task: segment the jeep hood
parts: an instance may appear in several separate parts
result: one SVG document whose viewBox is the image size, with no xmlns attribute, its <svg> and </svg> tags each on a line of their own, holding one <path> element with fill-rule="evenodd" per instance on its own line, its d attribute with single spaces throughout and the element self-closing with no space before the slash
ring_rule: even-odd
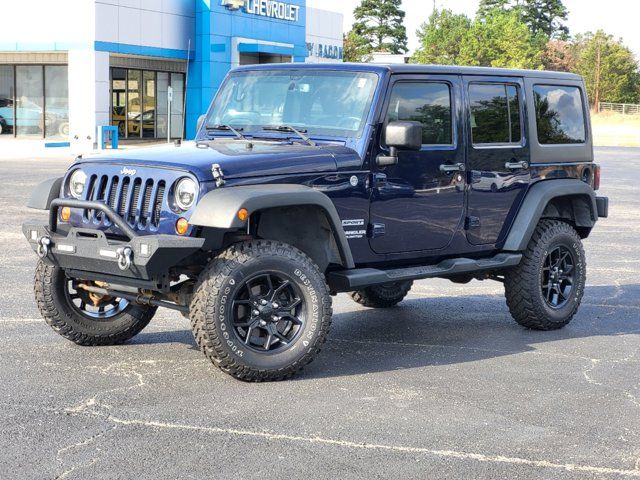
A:
<svg viewBox="0 0 640 480">
<path fill-rule="evenodd" d="M 359 158 L 357 152 L 341 145 L 323 145 L 315 147 L 288 143 L 255 141 L 253 149 L 248 149 L 245 142 L 234 140 L 217 140 L 197 145 L 191 142 L 184 143 L 181 147 L 172 145 L 111 152 L 79 159 L 78 163 L 103 163 L 130 167 L 165 168 L 191 171 L 202 182 L 213 181 L 211 168 L 213 164 L 219 164 L 223 171 L 226 179 L 280 175 L 328 172 L 337 171 L 336 159 L 353 161 Z"/>
</svg>

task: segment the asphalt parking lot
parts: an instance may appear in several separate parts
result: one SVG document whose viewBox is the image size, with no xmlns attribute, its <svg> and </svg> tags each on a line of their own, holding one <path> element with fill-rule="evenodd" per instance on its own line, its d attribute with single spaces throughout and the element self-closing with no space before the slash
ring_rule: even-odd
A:
<svg viewBox="0 0 640 480">
<path fill-rule="evenodd" d="M 58 336 L 40 318 L 32 298 L 32 277 L 36 258 L 21 235 L 20 224 L 26 218 L 38 215 L 23 208 L 33 185 L 65 171 L 68 161 L 17 159 L 0 161 L 0 478 L 85 478 L 321 478 L 556 479 L 640 477 L 640 149 L 601 148 L 595 153 L 603 168 L 603 193 L 611 198 L 611 217 L 601 222 L 586 243 L 588 259 L 588 286 L 580 313 L 564 331 L 532 332 L 519 327 L 508 315 L 501 284 L 481 281 L 462 286 L 441 280 L 417 282 L 408 299 L 395 309 L 383 311 L 366 310 L 342 294 L 334 300 L 335 316 L 331 335 L 320 357 L 292 381 L 267 384 L 245 384 L 228 377 L 209 364 L 195 346 L 186 320 L 173 312 L 161 312 L 145 331 L 124 347 L 80 348 Z"/>
</svg>

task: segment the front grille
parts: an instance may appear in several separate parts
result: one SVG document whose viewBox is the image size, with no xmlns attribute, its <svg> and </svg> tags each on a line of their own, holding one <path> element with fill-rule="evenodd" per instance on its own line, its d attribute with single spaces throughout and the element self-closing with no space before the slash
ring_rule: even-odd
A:
<svg viewBox="0 0 640 480">
<path fill-rule="evenodd" d="M 153 178 L 147 178 L 113 175 L 115 176 L 92 174 L 88 180 L 85 199 L 105 203 L 115 210 L 118 214 L 134 228 L 138 230 L 145 230 L 150 228 L 157 229 L 160 223 L 164 197 L 167 185 L 163 179 L 158 181 Z M 112 224 L 103 212 L 98 212 L 89 209 L 84 212 L 85 221 L 103 225 L 108 227 Z"/>
</svg>

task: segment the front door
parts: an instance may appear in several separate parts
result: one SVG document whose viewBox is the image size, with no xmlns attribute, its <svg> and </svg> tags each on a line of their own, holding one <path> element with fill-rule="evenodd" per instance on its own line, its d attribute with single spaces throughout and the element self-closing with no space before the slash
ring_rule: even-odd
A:
<svg viewBox="0 0 640 480">
<path fill-rule="evenodd" d="M 470 109 L 467 147 L 468 175 L 470 185 L 468 199 L 467 238 L 470 243 L 477 245 L 490 245 L 498 242 L 503 232 L 509 227 L 513 212 L 517 209 L 529 183 L 529 166 L 530 156 L 525 123 L 525 106 L 523 100 L 523 81 L 518 78 L 504 78 L 471 76 L 464 79 Z"/>
<path fill-rule="evenodd" d="M 371 249 L 378 254 L 441 250 L 447 247 L 456 231 L 460 226 L 464 208 L 465 164 L 461 135 L 462 122 L 461 83 L 458 76 L 399 76 L 393 80 L 385 108 L 384 126 L 393 121 L 417 121 L 423 124 L 423 145 L 421 150 L 400 152 L 397 165 L 383 168 L 373 167 L 369 233 Z M 380 152 L 389 152 L 383 144 Z"/>
</svg>

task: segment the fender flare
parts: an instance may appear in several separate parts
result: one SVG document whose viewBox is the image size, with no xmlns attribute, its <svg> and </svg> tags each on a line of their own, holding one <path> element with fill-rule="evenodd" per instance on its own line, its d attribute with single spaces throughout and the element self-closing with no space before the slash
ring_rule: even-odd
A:
<svg viewBox="0 0 640 480">
<path fill-rule="evenodd" d="M 521 251 L 525 250 L 549 202 L 556 198 L 563 197 L 579 197 L 586 198 L 590 212 L 588 218 L 581 218 L 582 221 L 579 226 L 592 228 L 598 219 L 598 212 L 595 192 L 589 184 L 577 179 L 551 179 L 538 182 L 531 186 L 524 199 L 515 220 L 512 225 L 502 250 L 507 251 Z"/>
<path fill-rule="evenodd" d="M 242 208 L 246 209 L 250 214 L 272 208 L 294 206 L 317 206 L 324 212 L 332 229 L 335 241 L 345 268 L 354 268 L 355 266 L 351 250 L 344 232 L 340 218 L 332 201 L 324 193 L 303 185 L 275 184 L 251 185 L 221 188 L 215 189 L 205 194 L 199 202 L 189 221 L 191 225 L 228 230 L 241 229 L 247 225 L 237 217 L 237 212 Z"/>
<path fill-rule="evenodd" d="M 52 201 L 60 196 L 63 177 L 52 178 L 38 184 L 32 192 L 26 207 L 41 210 L 49 210 Z"/>
</svg>

